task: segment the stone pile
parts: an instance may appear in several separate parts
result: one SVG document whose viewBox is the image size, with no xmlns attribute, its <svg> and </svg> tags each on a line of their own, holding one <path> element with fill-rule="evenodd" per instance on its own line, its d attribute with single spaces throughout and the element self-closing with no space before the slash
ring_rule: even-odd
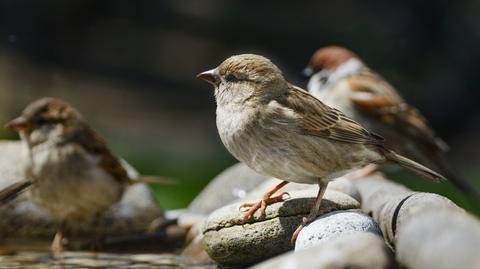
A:
<svg viewBox="0 0 480 269">
<path fill-rule="evenodd" d="M 239 208 L 242 203 L 258 201 L 265 192 L 280 182 L 276 179 L 270 179 L 259 175 L 242 164 L 238 164 L 225 171 L 208 186 L 190 206 L 185 215 L 194 214 L 198 222 L 191 231 L 192 244 L 188 247 L 194 249 L 197 257 L 210 258 L 224 267 L 242 267 L 251 266 L 258 269 L 283 268 L 397 268 L 404 266 L 413 269 L 442 268 L 480 268 L 478 252 L 480 248 L 480 222 L 446 198 L 435 194 L 414 192 L 385 178 L 382 174 L 378 173 L 366 177 L 356 178 L 346 176 L 330 183 L 321 204 L 321 210 L 317 219 L 302 230 L 293 246 L 290 242 L 291 234 L 308 213 L 317 192 L 317 186 L 289 183 L 280 192 L 287 191 L 290 197 L 284 201 L 267 206 L 265 218 L 258 217 L 258 212 L 245 224 L 240 223 L 245 212 Z M 245 178 L 246 184 L 240 183 Z"/>
</svg>

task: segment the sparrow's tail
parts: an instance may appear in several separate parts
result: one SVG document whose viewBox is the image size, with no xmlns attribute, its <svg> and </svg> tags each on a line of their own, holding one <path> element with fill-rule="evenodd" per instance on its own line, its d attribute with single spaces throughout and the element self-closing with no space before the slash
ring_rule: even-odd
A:
<svg viewBox="0 0 480 269">
<path fill-rule="evenodd" d="M 154 184 L 167 185 L 176 184 L 176 182 L 175 180 L 163 177 L 155 176 L 140 176 L 130 181 L 131 184 L 143 183 L 150 184 Z"/>
<path fill-rule="evenodd" d="M 384 148 L 384 152 L 386 159 L 392 162 L 396 163 L 421 175 L 430 179 L 435 182 L 439 182 L 443 180 L 446 180 L 445 177 L 426 167 L 414 161 L 400 155 L 391 150 L 385 149 Z"/>
<path fill-rule="evenodd" d="M 24 180 L 15 183 L 11 185 L 0 191 L 0 203 L 5 203 L 15 198 L 33 184 L 33 182 L 28 180 Z"/>
</svg>

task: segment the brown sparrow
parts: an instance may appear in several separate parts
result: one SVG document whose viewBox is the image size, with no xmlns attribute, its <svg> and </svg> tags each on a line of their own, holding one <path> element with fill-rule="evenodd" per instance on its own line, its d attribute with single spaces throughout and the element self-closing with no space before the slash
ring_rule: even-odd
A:
<svg viewBox="0 0 480 269">
<path fill-rule="evenodd" d="M 443 179 L 441 175 L 386 148 L 382 138 L 366 130 L 362 126 L 339 111 L 326 105 L 305 91 L 288 83 L 284 78 L 281 71 L 268 59 L 257 55 L 245 54 L 230 57 L 214 69 L 201 73 L 197 77 L 214 85 L 217 106 L 216 115 L 217 128 L 222 142 L 234 157 L 243 162 L 258 173 L 285 180 L 272 190 L 265 194 L 262 200 L 255 204 L 246 205 L 251 207 L 243 219 L 245 223 L 259 208 L 263 217 L 267 204 L 282 200 L 282 196 L 271 197 L 275 192 L 289 182 L 312 184 L 319 184 L 319 190 L 315 203 L 309 214 L 292 236 L 292 243 L 301 229 L 316 217 L 322 197 L 329 181 L 350 171 L 374 163 L 380 164 L 387 162 L 397 163 L 435 181 Z"/>
<path fill-rule="evenodd" d="M 65 102 L 55 98 L 42 98 L 28 105 L 21 115 L 8 123 L 6 127 L 18 132 L 27 149 L 27 156 L 25 164 L 25 175 L 27 179 L 13 185 L 0 192 L 0 202 L 9 199 L 29 187 L 30 194 L 33 202 L 46 210 L 55 219 L 60 221 L 60 227 L 52 244 L 52 250 L 57 253 L 63 250 L 64 234 L 67 224 L 89 219 L 106 210 L 113 204 L 120 200 L 125 189 L 129 184 L 148 181 L 160 182 L 161 180 L 149 178 L 131 179 L 117 158 L 110 152 L 103 139 L 90 128 L 77 110 Z"/>
<path fill-rule="evenodd" d="M 332 46 L 316 50 L 303 74 L 311 76 L 307 87 L 310 93 L 326 104 L 339 110 L 360 123 L 368 129 L 385 137 L 387 147 L 392 149 L 399 153 L 431 167 L 443 174 L 460 189 L 480 200 L 480 192 L 467 180 L 458 176 L 446 161 L 444 153 L 448 150 L 447 144 L 437 136 L 426 120 L 416 108 L 408 104 L 387 81 L 367 67 L 359 57 L 352 52 L 342 47 Z"/>
</svg>

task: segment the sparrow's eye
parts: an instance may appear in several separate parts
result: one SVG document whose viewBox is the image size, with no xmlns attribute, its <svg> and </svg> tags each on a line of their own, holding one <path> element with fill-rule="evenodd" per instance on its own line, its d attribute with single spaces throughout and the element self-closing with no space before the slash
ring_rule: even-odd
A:
<svg viewBox="0 0 480 269">
<path fill-rule="evenodd" d="M 48 123 L 48 120 L 44 118 L 38 118 L 35 120 L 35 124 L 39 126 L 42 125 L 44 125 Z"/>
<path fill-rule="evenodd" d="M 35 119 L 35 121 L 34 121 L 37 126 L 41 126 L 45 125 L 61 123 L 63 122 L 62 119 L 54 118 L 44 118 L 42 117 Z"/>
<path fill-rule="evenodd" d="M 328 81 L 328 77 L 324 76 L 325 77 L 321 77 L 320 80 L 321 83 L 324 84 Z"/>
<path fill-rule="evenodd" d="M 41 108 L 39 112 L 40 113 L 44 113 L 48 112 L 49 108 L 48 106 L 45 106 Z"/>
<path fill-rule="evenodd" d="M 229 82 L 234 82 L 238 81 L 238 79 L 235 75 L 231 74 L 228 74 L 225 78 L 226 81 Z"/>
</svg>

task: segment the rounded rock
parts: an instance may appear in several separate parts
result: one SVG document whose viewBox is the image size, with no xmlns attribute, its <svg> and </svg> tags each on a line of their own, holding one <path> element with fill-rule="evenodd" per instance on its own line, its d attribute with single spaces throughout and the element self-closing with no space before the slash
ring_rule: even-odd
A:
<svg viewBox="0 0 480 269">
<path fill-rule="evenodd" d="M 361 203 L 361 196 L 359 191 L 356 186 L 352 183 L 348 176 L 343 176 L 345 177 L 341 177 L 334 180 L 329 183 L 327 188 L 330 188 L 331 190 L 335 190 L 346 194 L 357 200 L 357 201 Z"/>
<path fill-rule="evenodd" d="M 311 223 L 302 229 L 296 241 L 295 247 L 295 251 L 306 249 L 314 246 L 323 244 L 339 237 L 347 235 L 366 232 L 375 234 L 381 237 L 382 233 L 379 227 L 372 218 L 362 213 L 347 211 L 335 211 L 321 216 Z"/>
<path fill-rule="evenodd" d="M 369 233 L 356 233 L 339 237 L 330 241 L 329 243 L 316 246 L 296 252 L 290 252 L 266 261 L 255 266 L 251 269 L 306 269 L 329 268 L 344 268 L 367 269 L 391 269 L 396 268 L 391 251 L 379 236 Z"/>
<path fill-rule="evenodd" d="M 204 239 L 203 244 L 205 249 L 212 259 L 223 265 L 246 265 L 253 264 L 292 249 L 293 247 L 290 241 L 291 236 L 302 220 L 308 213 L 314 202 L 318 190 L 290 191 L 290 198 L 285 201 L 267 206 L 265 218 L 260 218 L 258 212 L 247 223 L 242 225 L 242 219 L 245 213 L 239 210 L 240 203 L 229 205 L 214 211 L 207 219 L 203 228 Z M 357 209 L 360 205 L 356 200 L 345 194 L 327 189 L 321 204 L 320 214 L 340 210 Z"/>
<path fill-rule="evenodd" d="M 441 209 L 437 208 L 417 215 L 405 221 L 399 228 L 396 244 L 396 252 L 397 260 L 408 268 L 417 269 L 426 269 L 430 268 L 441 269 L 455 268 L 470 269 L 476 269 L 480 268 L 480 259 L 479 255 L 480 245 L 480 221 L 474 217 L 463 212 L 446 208 Z"/>
</svg>

